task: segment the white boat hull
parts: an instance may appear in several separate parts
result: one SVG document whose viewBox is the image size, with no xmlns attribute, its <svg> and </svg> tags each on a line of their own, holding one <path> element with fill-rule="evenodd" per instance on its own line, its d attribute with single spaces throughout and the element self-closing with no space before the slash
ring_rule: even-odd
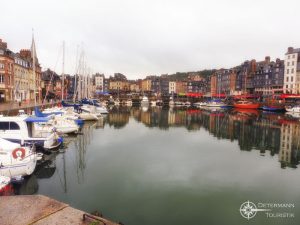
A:
<svg viewBox="0 0 300 225">
<path fill-rule="evenodd" d="M 0 176 L 0 190 L 10 183 L 11 180 L 10 177 L 4 176 Z"/>
<path fill-rule="evenodd" d="M 80 119 L 87 121 L 94 121 L 98 120 L 98 116 L 94 114 L 90 113 L 82 113 L 80 114 L 79 115 Z"/>
<path fill-rule="evenodd" d="M 22 147 L 18 144 L 13 143 L 6 141 L 6 145 L 12 144 L 12 147 L 5 149 L 2 146 L 0 149 L 0 176 L 12 177 L 19 176 L 24 176 L 31 175 L 35 169 L 37 161 L 37 156 L 35 152 L 31 149 L 27 147 Z M 16 149 L 14 145 L 18 146 Z"/>
<path fill-rule="evenodd" d="M 285 108 L 287 112 L 298 113 L 300 113 L 300 107 L 299 106 L 296 106 L 292 107 L 287 107 Z"/>
<path fill-rule="evenodd" d="M 223 107 L 227 105 L 223 103 L 219 103 L 211 102 L 213 103 L 208 103 L 207 102 L 206 107 Z"/>
</svg>

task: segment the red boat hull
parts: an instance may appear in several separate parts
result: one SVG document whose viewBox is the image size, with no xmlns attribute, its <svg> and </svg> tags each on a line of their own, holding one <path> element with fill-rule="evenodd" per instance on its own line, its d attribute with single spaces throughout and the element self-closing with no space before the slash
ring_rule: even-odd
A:
<svg viewBox="0 0 300 225">
<path fill-rule="evenodd" d="M 248 109 L 258 109 L 260 105 L 261 104 L 255 103 L 245 104 L 241 104 L 235 103 L 234 106 L 235 108 Z"/>
</svg>

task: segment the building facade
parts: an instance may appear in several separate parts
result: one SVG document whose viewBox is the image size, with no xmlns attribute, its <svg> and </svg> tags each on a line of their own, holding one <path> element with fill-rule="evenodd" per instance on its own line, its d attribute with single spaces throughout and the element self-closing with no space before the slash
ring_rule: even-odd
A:
<svg viewBox="0 0 300 225">
<path fill-rule="evenodd" d="M 96 73 L 93 77 L 95 88 L 96 90 L 94 91 L 99 92 L 104 92 L 104 82 L 105 78 L 104 74 L 102 74 Z"/>
<path fill-rule="evenodd" d="M 30 84 L 32 85 L 32 83 L 30 83 L 31 76 L 31 68 L 30 61 L 27 60 L 29 59 L 24 58 L 23 59 L 19 53 L 16 53 L 14 59 L 14 73 L 15 93 L 14 91 L 15 96 L 15 100 L 19 101 L 23 101 L 23 100 L 27 101 L 30 100 Z"/>
<path fill-rule="evenodd" d="M 300 48 L 296 49 L 292 48 L 294 47 L 289 47 L 287 53 L 285 54 L 284 67 L 285 67 L 284 74 L 284 84 L 283 89 L 284 93 L 295 94 L 300 94 Z"/>
<path fill-rule="evenodd" d="M 183 95 L 187 93 L 187 82 L 183 81 L 176 81 L 176 86 L 175 90 L 176 88 L 176 92 L 177 94 L 181 94 Z"/>
<path fill-rule="evenodd" d="M 0 38 L 0 102 L 13 101 L 14 99 L 14 57 L 13 52 L 10 51 L 7 47 L 7 43 L 2 41 Z"/>
<path fill-rule="evenodd" d="M 141 90 L 144 92 L 150 92 L 151 90 L 151 83 L 152 83 L 151 79 L 146 79 L 142 80 L 142 86 Z"/>
<path fill-rule="evenodd" d="M 176 82 L 174 81 L 169 81 L 169 89 L 168 93 L 170 94 L 174 94 L 177 93 L 176 90 Z"/>
<path fill-rule="evenodd" d="M 283 60 L 278 59 L 277 58 L 275 62 L 271 61 L 270 62 L 270 57 L 266 56 L 264 61 L 260 62 L 257 63 L 257 65 L 255 75 L 253 79 L 253 84 L 255 89 L 255 93 L 261 95 L 266 96 L 274 94 L 279 94 L 283 93 L 284 70 L 284 64 Z"/>
</svg>

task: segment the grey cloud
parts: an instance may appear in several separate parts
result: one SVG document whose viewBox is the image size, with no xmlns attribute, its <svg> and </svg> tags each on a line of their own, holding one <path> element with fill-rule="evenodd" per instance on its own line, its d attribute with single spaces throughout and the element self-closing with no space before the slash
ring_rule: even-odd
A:
<svg viewBox="0 0 300 225">
<path fill-rule="evenodd" d="M 265 55 L 269 55 L 273 58 L 278 57 L 282 58 L 288 46 L 300 47 L 299 16 L 298 10 L 300 5 L 299 1 L 289 0 L 279 3 L 270 0 L 254 1 L 249 2 L 233 0 L 224 1 L 220 0 L 203 1 L 189 0 L 167 0 L 163 1 L 153 0 L 129 0 L 125 1 L 117 0 L 60 1 L 54 0 L 36 1 L 32 0 L 24 1 L 11 0 L 2 3 L 3 10 L 0 16 L 0 38 L 4 39 L 12 50 L 17 51 L 22 48 L 29 48 L 31 40 L 31 29 L 34 27 L 38 54 L 43 67 L 55 67 L 62 41 L 66 40 L 66 71 L 73 74 L 75 70 L 76 46 L 83 42 L 88 62 L 94 72 L 99 71 L 108 75 L 117 72 L 122 72 L 130 78 L 136 78 L 151 74 L 171 73 L 178 71 L 198 70 L 208 68 L 232 67 L 239 64 L 247 59 L 255 58 L 259 60 L 263 59 Z M 60 67 L 56 66 L 57 73 L 61 71 Z"/>
</svg>

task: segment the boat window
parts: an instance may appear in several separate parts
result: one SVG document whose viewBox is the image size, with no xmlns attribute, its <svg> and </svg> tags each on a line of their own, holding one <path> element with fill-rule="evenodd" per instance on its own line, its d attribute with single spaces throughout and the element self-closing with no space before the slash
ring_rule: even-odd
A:
<svg viewBox="0 0 300 225">
<path fill-rule="evenodd" d="M 10 130 L 20 130 L 20 128 L 18 124 L 14 122 L 10 122 Z"/>
<path fill-rule="evenodd" d="M 14 122 L 10 122 L 9 121 L 5 122 L 0 122 L 0 130 L 20 130 L 20 128 L 18 124 Z"/>
<path fill-rule="evenodd" d="M 9 122 L 0 122 L 0 130 L 9 130 Z"/>
</svg>

